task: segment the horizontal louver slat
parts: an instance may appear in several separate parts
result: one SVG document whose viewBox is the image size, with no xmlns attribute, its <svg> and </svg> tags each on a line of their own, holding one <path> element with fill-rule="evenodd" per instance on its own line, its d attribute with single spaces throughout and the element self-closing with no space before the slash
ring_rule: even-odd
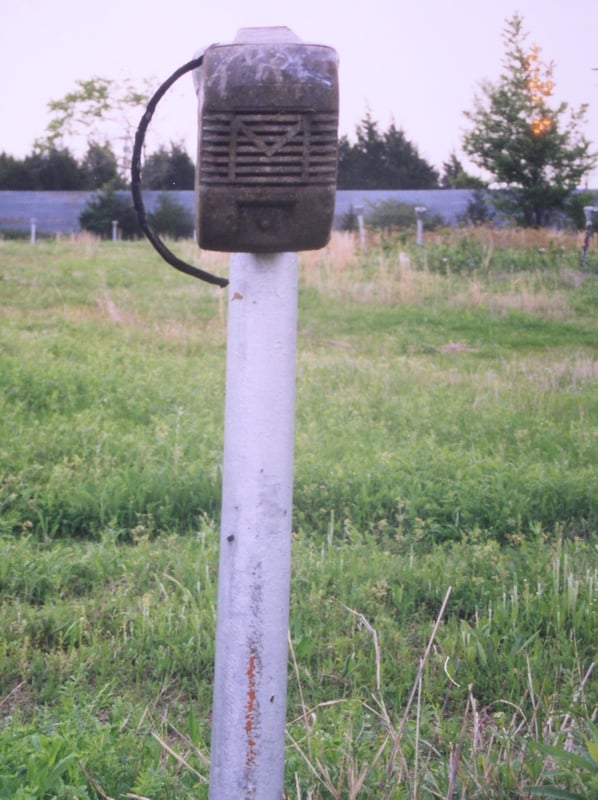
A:
<svg viewBox="0 0 598 800">
<path fill-rule="evenodd" d="M 335 115 L 320 113 L 303 114 L 299 113 L 264 114 L 254 113 L 220 114 L 203 114 L 200 157 L 200 180 L 212 183 L 228 183 L 285 185 L 305 183 L 334 184 L 336 178 L 337 156 L 337 128 Z"/>
</svg>

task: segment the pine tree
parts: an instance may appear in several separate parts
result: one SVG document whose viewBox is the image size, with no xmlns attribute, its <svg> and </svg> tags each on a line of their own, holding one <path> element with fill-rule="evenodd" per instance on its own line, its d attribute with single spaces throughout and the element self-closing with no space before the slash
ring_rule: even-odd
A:
<svg viewBox="0 0 598 800">
<path fill-rule="evenodd" d="M 473 110 L 464 114 L 473 126 L 463 139 L 463 148 L 476 165 L 486 170 L 492 177 L 497 187 L 503 189 L 495 202 L 508 214 L 524 225 L 537 226 L 548 224 L 555 213 L 564 210 L 567 199 L 596 163 L 596 154 L 591 152 L 591 145 L 581 131 L 587 108 L 585 104 L 576 110 L 570 110 L 565 101 L 554 107 L 549 103 L 554 93 L 553 64 L 542 62 L 538 47 L 527 47 L 522 17 L 516 13 L 506 24 L 503 36 L 505 47 L 503 70 L 497 83 L 485 82 L 481 85 L 482 96 L 475 98 Z"/>
<path fill-rule="evenodd" d="M 339 144 L 338 188 L 370 190 L 429 189 L 438 187 L 438 172 L 420 156 L 418 150 L 406 137 L 403 131 L 392 123 L 386 132 L 381 132 L 377 123 L 368 111 L 356 130 L 357 143 L 351 144 L 347 137 L 342 137 Z"/>
</svg>

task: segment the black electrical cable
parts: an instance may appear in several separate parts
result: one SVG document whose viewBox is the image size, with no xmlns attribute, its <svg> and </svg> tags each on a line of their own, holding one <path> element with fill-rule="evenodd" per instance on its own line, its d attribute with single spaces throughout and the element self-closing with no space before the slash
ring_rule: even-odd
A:
<svg viewBox="0 0 598 800">
<path fill-rule="evenodd" d="M 131 165 L 131 189 L 134 205 L 142 230 L 152 245 L 167 263 L 184 273 L 204 281 L 225 288 L 228 284 L 228 280 L 211 274 L 183 261 L 170 251 L 154 231 L 148 221 L 143 201 L 141 187 L 141 156 L 145 135 L 158 103 L 169 88 L 183 75 L 201 66 L 203 59 L 203 55 L 178 68 L 157 90 L 150 100 L 140 122 L 136 132 Z"/>
</svg>

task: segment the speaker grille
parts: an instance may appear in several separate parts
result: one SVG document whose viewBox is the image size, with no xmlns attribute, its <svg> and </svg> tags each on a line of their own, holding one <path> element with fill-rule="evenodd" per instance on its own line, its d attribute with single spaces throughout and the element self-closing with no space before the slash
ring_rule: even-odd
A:
<svg viewBox="0 0 598 800">
<path fill-rule="evenodd" d="M 336 180 L 337 162 L 337 118 L 335 114 L 321 113 L 213 113 L 202 114 L 200 158 L 200 181 L 205 183 L 290 186 L 301 184 L 334 184 Z"/>
</svg>

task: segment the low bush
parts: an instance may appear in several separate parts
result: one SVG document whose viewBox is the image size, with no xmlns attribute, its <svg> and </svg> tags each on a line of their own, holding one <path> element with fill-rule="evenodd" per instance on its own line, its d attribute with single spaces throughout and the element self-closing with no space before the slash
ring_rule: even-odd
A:
<svg viewBox="0 0 598 800">
<path fill-rule="evenodd" d="M 120 236 L 125 239 L 132 239 L 141 236 L 142 232 L 134 206 L 130 198 L 108 188 L 97 193 L 91 198 L 79 216 L 79 222 L 82 228 L 103 238 L 112 238 L 113 221 L 117 221 Z"/>
<path fill-rule="evenodd" d="M 185 208 L 174 200 L 166 193 L 161 193 L 158 198 L 156 209 L 148 215 L 149 222 L 153 228 L 158 234 L 175 239 L 182 239 L 192 237 L 194 228 L 193 218 Z"/>
<path fill-rule="evenodd" d="M 415 227 L 416 223 L 415 206 L 395 200 L 389 199 L 372 205 L 366 216 L 367 227 L 377 230 L 402 230 Z M 426 213 L 424 223 L 426 229 L 430 230 L 438 227 L 442 222 L 440 215 Z"/>
</svg>

